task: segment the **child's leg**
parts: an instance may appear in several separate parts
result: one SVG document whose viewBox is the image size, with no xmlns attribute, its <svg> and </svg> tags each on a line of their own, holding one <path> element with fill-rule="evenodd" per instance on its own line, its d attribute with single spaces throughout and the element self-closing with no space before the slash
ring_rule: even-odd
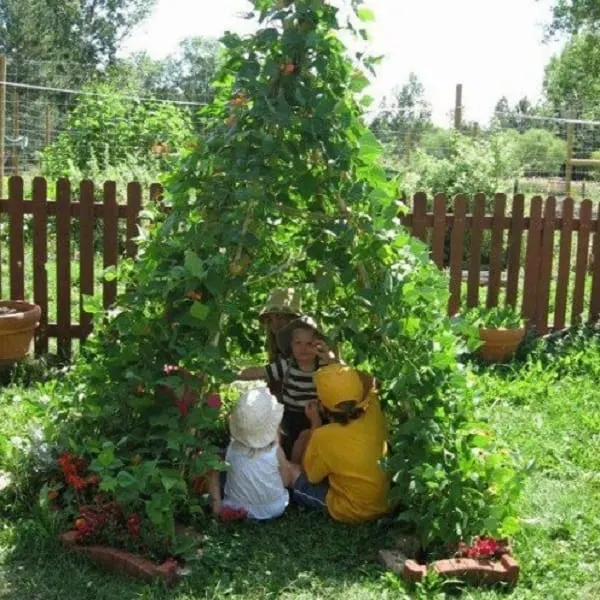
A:
<svg viewBox="0 0 600 600">
<path fill-rule="evenodd" d="M 222 500 L 221 496 L 220 483 L 219 472 L 213 470 L 207 475 L 208 491 L 211 498 L 212 506 L 212 510 L 213 514 L 218 515 L 221 510 L 221 504 Z"/>
<path fill-rule="evenodd" d="M 291 454 L 291 462 L 297 465 L 302 465 L 302 459 L 306 450 L 309 441 L 312 435 L 312 429 L 306 429 L 300 433 L 293 446 Z"/>
<path fill-rule="evenodd" d="M 282 423 L 283 436 L 281 442 L 282 447 L 289 461 L 292 457 L 292 452 L 294 444 L 302 431 L 310 428 L 310 424 L 303 411 L 296 411 L 285 407 Z"/>
</svg>

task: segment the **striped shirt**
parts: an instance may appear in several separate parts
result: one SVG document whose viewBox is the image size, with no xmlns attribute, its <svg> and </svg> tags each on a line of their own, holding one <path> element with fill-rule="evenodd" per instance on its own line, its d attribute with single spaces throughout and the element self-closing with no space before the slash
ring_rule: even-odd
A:
<svg viewBox="0 0 600 600">
<path fill-rule="evenodd" d="M 316 387 L 313 380 L 313 374 L 322 364 L 317 358 L 314 370 L 309 372 L 301 370 L 293 359 L 286 359 L 279 357 L 266 366 L 267 379 L 269 384 L 276 382 L 281 382 L 282 386 L 282 401 L 284 405 L 296 410 L 303 410 L 306 405 L 311 401 L 317 399 Z"/>
</svg>

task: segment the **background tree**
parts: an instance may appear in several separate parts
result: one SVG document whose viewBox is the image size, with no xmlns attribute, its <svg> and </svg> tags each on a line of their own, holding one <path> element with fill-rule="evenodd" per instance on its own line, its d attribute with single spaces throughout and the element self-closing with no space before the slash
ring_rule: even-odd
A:
<svg viewBox="0 0 600 600">
<path fill-rule="evenodd" d="M 554 56 L 546 67 L 543 88 L 548 103 L 555 112 L 564 115 L 569 108 L 574 109 L 579 117 L 594 119 L 600 117 L 600 34 L 585 32 L 572 37 L 558 56 Z"/>
<path fill-rule="evenodd" d="M 385 97 L 381 103 L 379 111 L 371 125 L 371 129 L 382 142 L 390 145 L 396 153 L 408 153 L 418 145 L 423 133 L 431 128 L 431 106 L 425 97 L 425 89 L 415 73 L 410 73 L 408 80 L 402 87 L 396 88 L 391 103 Z"/>
<path fill-rule="evenodd" d="M 157 0 L 29 0 L 25 2 L 18 0 L 0 0 L 0 52 L 6 54 L 11 64 L 11 69 L 18 74 L 20 82 L 35 83 L 53 81 L 61 85 L 76 86 L 90 78 L 90 70 L 113 63 L 120 43 L 130 34 L 134 26 L 141 22 L 151 11 Z"/>
<path fill-rule="evenodd" d="M 521 133 L 536 127 L 536 121 L 527 117 L 539 115 L 539 108 L 533 105 L 527 97 L 521 98 L 512 108 L 507 98 L 504 95 L 495 106 L 491 124 L 492 128 L 497 127 L 504 129 L 513 129 Z"/>
<path fill-rule="evenodd" d="M 555 35 L 558 33 L 568 33 L 575 34 L 584 30 L 589 30 L 596 31 L 600 26 L 600 0 L 556 0 L 553 9 L 553 18 L 548 30 L 549 35 Z"/>
</svg>

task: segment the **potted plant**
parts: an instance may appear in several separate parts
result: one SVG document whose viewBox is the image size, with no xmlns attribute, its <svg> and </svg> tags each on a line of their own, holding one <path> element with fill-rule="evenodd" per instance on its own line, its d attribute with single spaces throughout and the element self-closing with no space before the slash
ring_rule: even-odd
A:
<svg viewBox="0 0 600 600">
<path fill-rule="evenodd" d="M 35 330 L 39 323 L 41 312 L 40 306 L 21 300 L 0 300 L 0 364 L 8 364 L 25 358 L 29 353 Z"/>
<path fill-rule="evenodd" d="M 504 362 L 512 357 L 525 336 L 524 320 L 515 308 L 511 306 L 505 307 L 495 307 L 490 309 L 482 308 L 474 308 L 467 312 L 466 319 L 474 326 L 478 328 L 479 336 L 482 343 L 477 350 L 478 355 L 484 360 L 492 362 Z"/>
</svg>

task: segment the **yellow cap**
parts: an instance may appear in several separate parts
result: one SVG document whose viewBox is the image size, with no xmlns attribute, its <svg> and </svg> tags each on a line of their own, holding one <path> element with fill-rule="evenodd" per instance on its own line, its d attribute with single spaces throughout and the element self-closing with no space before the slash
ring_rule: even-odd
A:
<svg viewBox="0 0 600 600">
<path fill-rule="evenodd" d="M 357 406 L 361 406 L 365 394 L 362 381 L 357 371 L 351 367 L 337 363 L 333 363 L 317 370 L 313 377 L 316 387 L 318 397 L 325 408 L 335 411 L 338 404 L 342 402 L 351 401 L 356 402 Z"/>
</svg>

